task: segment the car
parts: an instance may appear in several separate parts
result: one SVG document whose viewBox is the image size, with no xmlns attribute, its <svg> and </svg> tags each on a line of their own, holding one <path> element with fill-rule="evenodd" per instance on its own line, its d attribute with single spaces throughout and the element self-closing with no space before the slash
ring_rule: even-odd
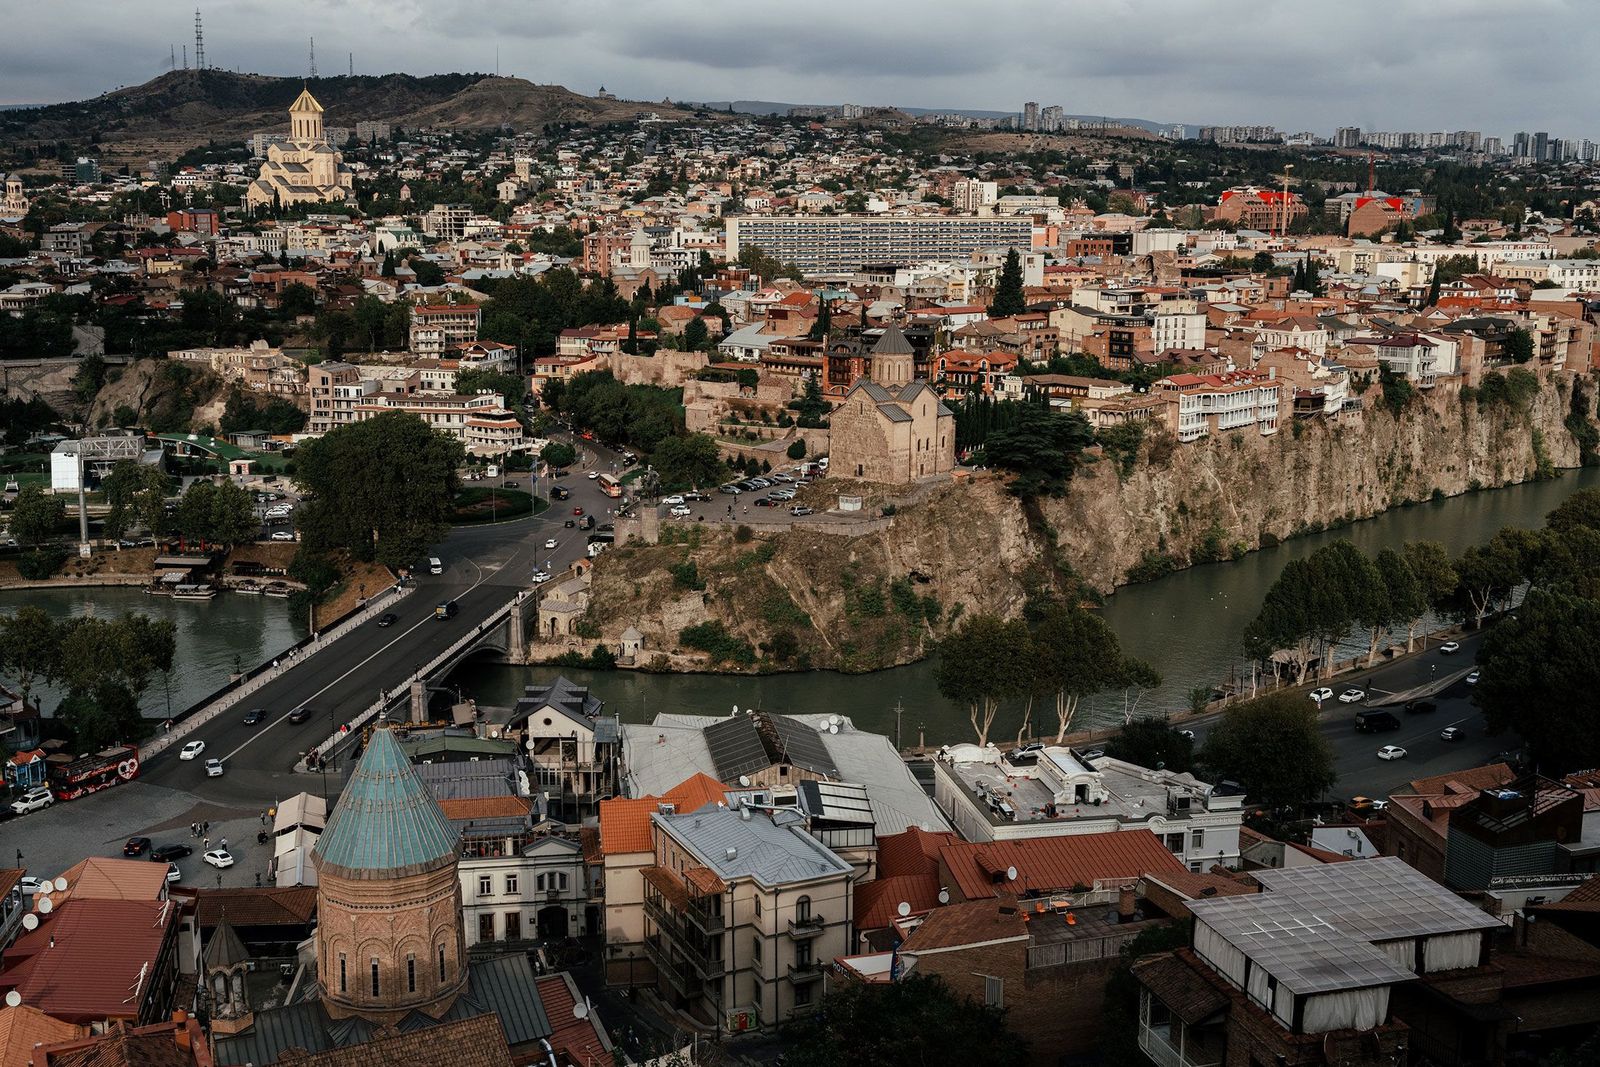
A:
<svg viewBox="0 0 1600 1067">
<path fill-rule="evenodd" d="M 256 725 L 261 723 L 266 717 L 266 713 L 265 709 L 257 708 L 249 710 L 242 721 L 244 725 Z"/>
<path fill-rule="evenodd" d="M 793 500 L 797 494 L 793 490 L 783 489 L 778 489 L 773 491 L 769 495 L 770 498 L 781 502 L 787 502 Z"/>
<path fill-rule="evenodd" d="M 1366 700 L 1366 695 L 1363 690 L 1356 688 L 1350 688 L 1342 692 L 1337 696 L 1340 703 L 1358 703 Z"/>
<path fill-rule="evenodd" d="M 718 492 L 727 495 L 739 495 L 744 491 L 738 485 L 730 483 L 719 486 Z"/>
<path fill-rule="evenodd" d="M 570 498 L 570 491 L 561 486 L 554 486 L 551 491 L 551 498 L 557 500 L 565 500 Z"/>
<path fill-rule="evenodd" d="M 551 579 L 551 574 L 543 569 L 539 569 L 534 571 L 531 576 L 531 581 L 535 584 L 546 582 Z"/>
<path fill-rule="evenodd" d="M 755 506 L 760 507 L 775 507 L 780 505 L 781 501 L 777 500 L 770 496 L 766 496 L 760 498 L 755 501 Z"/>
<path fill-rule="evenodd" d="M 450 600 L 436 605 L 434 618 L 440 621 L 446 621 L 455 617 L 459 612 L 459 607 L 456 601 Z"/>
<path fill-rule="evenodd" d="M 1311 699 L 1315 701 L 1319 704 L 1334 697 L 1334 694 L 1331 688 L 1321 687 L 1311 691 L 1309 695 Z"/>
<path fill-rule="evenodd" d="M 179 759 L 186 761 L 192 760 L 196 758 L 205 751 L 206 745 L 203 740 L 196 740 L 188 743 L 183 747 L 179 754 Z"/>
<path fill-rule="evenodd" d="M 502 483 L 504 488 L 514 489 L 519 488 L 519 482 L 515 480 L 507 480 Z"/>
<path fill-rule="evenodd" d="M 604 523 L 595 528 L 600 532 L 615 532 L 615 523 Z"/>
<path fill-rule="evenodd" d="M 391 611 L 383 614 L 377 621 L 376 625 L 380 628 L 387 628 L 393 626 L 400 620 L 396 613 Z"/>
<path fill-rule="evenodd" d="M 300 724 L 305 722 L 311 718 L 314 713 L 314 709 L 306 705 L 301 705 L 291 711 L 287 718 L 289 723 L 294 724 Z"/>
<path fill-rule="evenodd" d="M 222 760 L 213 758 L 205 761 L 205 773 L 207 777 L 219 777 L 224 775 L 224 766 Z"/>
<path fill-rule="evenodd" d="M 750 480 L 752 484 L 755 488 L 769 488 L 774 484 L 770 479 L 763 477 L 757 477 Z"/>
<path fill-rule="evenodd" d="M 191 846 L 181 843 L 175 843 L 155 847 L 151 850 L 149 859 L 153 862 L 171 862 L 177 859 L 192 855 L 193 851 Z"/>
<path fill-rule="evenodd" d="M 691 501 L 708 501 L 712 499 L 711 494 L 701 491 L 695 490 L 683 494 L 683 498 L 686 502 Z"/>
<path fill-rule="evenodd" d="M 1466 675 L 1465 682 L 1469 685 L 1475 685 L 1479 682 L 1481 675 L 1480 669 L 1475 668 Z"/>
<path fill-rule="evenodd" d="M 661 503 L 669 506 L 685 504 L 685 499 L 683 495 L 679 494 L 674 494 L 662 498 Z"/>
<path fill-rule="evenodd" d="M 636 454 L 629 452 L 624 452 L 622 457 L 625 464 L 630 465 L 636 464 L 638 461 Z"/>
<path fill-rule="evenodd" d="M 597 480 L 598 476 L 598 472 L 592 471 L 587 473 L 586 478 L 589 480 Z"/>
<path fill-rule="evenodd" d="M 1401 729 L 1401 721 L 1390 712 L 1365 709 L 1355 716 L 1354 727 L 1359 732 L 1381 732 Z"/>
<path fill-rule="evenodd" d="M 1384 799 L 1371 799 L 1364 796 L 1356 796 L 1351 798 L 1348 806 L 1350 810 L 1358 813 L 1384 811 L 1388 805 L 1388 801 Z"/>
<path fill-rule="evenodd" d="M 563 521 L 563 527 L 568 529 L 576 527 L 576 521 L 570 518 Z"/>
<path fill-rule="evenodd" d="M 53 887 L 49 880 L 30 876 L 26 876 L 21 879 L 20 886 L 22 894 L 32 896 L 47 892 Z"/>
<path fill-rule="evenodd" d="M 776 481 L 786 483 L 791 483 L 795 481 L 795 477 L 789 474 L 780 472 L 771 476 Z"/>
<path fill-rule="evenodd" d="M 1405 702 L 1404 709 L 1408 714 L 1422 714 L 1436 712 L 1438 706 L 1435 701 L 1426 699 L 1416 699 Z"/>
<path fill-rule="evenodd" d="M 692 514 L 692 510 L 689 506 L 682 504 L 670 508 L 670 514 L 675 517 L 684 518 L 688 517 Z"/>
<path fill-rule="evenodd" d="M 206 852 L 203 856 L 204 862 L 218 869 L 225 869 L 234 865 L 234 858 L 226 849 L 215 849 Z"/>
<path fill-rule="evenodd" d="M 547 550 L 555 550 L 558 546 L 558 541 L 553 538 L 545 540 L 544 547 Z"/>
<path fill-rule="evenodd" d="M 1104 757 L 1104 751 L 1099 749 L 1091 749 L 1078 753 L 1083 759 L 1091 761 Z"/>
<path fill-rule="evenodd" d="M 1175 732 L 1192 742 L 1197 738 L 1193 730 L 1185 729 L 1181 729 Z"/>
<path fill-rule="evenodd" d="M 182 877 L 182 873 L 179 867 L 176 863 L 169 863 L 165 879 L 169 884 L 181 881 Z"/>
<path fill-rule="evenodd" d="M 1379 749 L 1377 754 L 1379 759 L 1388 761 L 1401 759 L 1406 757 L 1407 753 L 1403 747 L 1392 745 L 1386 745 Z"/>
<path fill-rule="evenodd" d="M 1464 735 L 1464 731 L 1461 727 L 1451 726 L 1442 730 L 1439 736 L 1441 741 L 1453 742 L 1461 739 Z"/>
<path fill-rule="evenodd" d="M 810 507 L 802 505 L 795 505 L 789 509 L 792 516 L 800 517 L 814 514 L 814 509 Z"/>
<path fill-rule="evenodd" d="M 584 510 L 581 506 L 573 507 L 572 514 L 575 516 L 580 517 L 584 515 Z"/>
<path fill-rule="evenodd" d="M 1461 647 L 1459 642 L 1453 640 L 1443 643 L 1439 648 L 1440 654 L 1454 654 L 1459 652 Z"/>
<path fill-rule="evenodd" d="M 292 531 L 282 530 L 276 530 L 271 533 L 270 540 L 277 542 L 291 542 L 295 540 L 295 535 Z"/>
<path fill-rule="evenodd" d="M 152 843 L 150 837 L 136 836 L 128 839 L 123 848 L 123 855 L 127 857 L 136 857 L 142 855 L 151 848 Z"/>
</svg>

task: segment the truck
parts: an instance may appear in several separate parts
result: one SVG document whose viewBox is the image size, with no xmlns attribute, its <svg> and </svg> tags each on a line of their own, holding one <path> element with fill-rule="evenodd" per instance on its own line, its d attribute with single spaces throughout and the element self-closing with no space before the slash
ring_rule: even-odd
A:
<svg viewBox="0 0 1600 1067">
<path fill-rule="evenodd" d="M 1402 726 L 1400 720 L 1390 712 L 1378 710 L 1368 710 L 1357 713 L 1355 717 L 1355 729 L 1360 732 L 1384 732 L 1398 729 Z"/>
</svg>

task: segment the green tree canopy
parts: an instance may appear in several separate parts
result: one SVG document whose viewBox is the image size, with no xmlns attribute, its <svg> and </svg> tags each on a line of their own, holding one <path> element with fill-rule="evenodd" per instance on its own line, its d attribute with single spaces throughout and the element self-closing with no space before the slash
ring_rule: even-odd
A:
<svg viewBox="0 0 1600 1067">
<path fill-rule="evenodd" d="M 727 479 L 728 471 L 715 440 L 707 435 L 697 433 L 663 438 L 652 455 L 652 463 L 659 477 L 659 486 L 664 490 L 707 487 L 719 484 Z"/>
<path fill-rule="evenodd" d="M 970 720 L 980 746 L 986 745 L 1001 702 L 1005 699 L 1025 695 L 1032 683 L 1026 668 L 1030 639 L 1026 624 L 1020 620 L 1008 622 L 991 615 L 978 614 L 965 617 L 957 628 L 940 643 L 935 679 L 939 692 L 948 699 L 967 706 Z"/>
<path fill-rule="evenodd" d="M 576 460 L 576 451 L 573 446 L 564 442 L 553 442 L 542 449 L 541 457 L 552 469 L 570 467 Z"/>
<path fill-rule="evenodd" d="M 985 1061 L 1006 1064 L 1030 1062 L 1027 1042 L 1005 1027 L 1005 1012 L 955 994 L 940 977 L 916 974 L 888 983 L 840 982 L 824 998 L 817 1012 L 785 1027 L 787 1067 L 930 1067 L 968 1061 L 979 1048 Z"/>
<path fill-rule="evenodd" d="M 1012 248 L 1008 252 L 995 288 L 994 299 L 988 310 L 990 317 L 1005 317 L 1020 314 L 1027 310 L 1020 257 L 1016 249 Z"/>
<path fill-rule="evenodd" d="M 107 536 L 120 539 L 136 524 L 144 526 L 158 537 L 165 520 L 164 501 L 172 490 L 172 481 L 161 469 L 132 460 L 117 462 L 101 484 L 109 509 L 104 525 Z"/>
<path fill-rule="evenodd" d="M 463 458 L 463 446 L 454 438 L 435 431 L 414 415 L 396 412 L 340 427 L 301 446 L 296 457 L 295 483 L 310 497 L 299 508 L 297 519 L 305 549 L 313 554 L 343 549 L 358 559 L 378 562 L 391 567 L 410 566 L 444 534 L 452 499 L 459 488 L 458 468 Z"/>
<path fill-rule="evenodd" d="M 1503 620 L 1487 634 L 1477 657 L 1482 677 L 1472 694 L 1493 733 L 1513 731 L 1526 741 L 1542 769 L 1549 774 L 1600 765 L 1600 705 L 1593 695 L 1600 691 L 1600 659 L 1594 655 L 1593 638 L 1600 630 L 1600 599 L 1578 595 L 1565 589 L 1534 589 L 1518 608 L 1515 617 Z"/>
<path fill-rule="evenodd" d="M 1314 705 L 1299 694 L 1279 691 L 1228 709 L 1207 737 L 1198 758 L 1214 781 L 1231 780 L 1242 785 L 1251 799 L 1270 807 L 1298 806 L 1315 800 L 1336 781 L 1331 745 L 1319 729 Z"/>
<path fill-rule="evenodd" d="M 1058 496 L 1064 493 L 1075 469 L 1079 453 L 1093 440 L 1093 432 L 1084 416 L 1076 412 L 1060 414 L 1038 405 L 1023 406 L 1012 426 L 989 433 L 983 452 L 991 465 L 1017 474 L 1010 487 L 1012 492 L 1025 498 L 1044 495 Z"/>
<path fill-rule="evenodd" d="M 38 545 L 58 538 L 65 519 L 65 503 L 63 498 L 45 493 L 43 487 L 35 482 L 22 486 L 15 500 L 9 526 L 12 536 L 23 546 Z"/>
<path fill-rule="evenodd" d="M 1194 742 L 1163 719 L 1148 717 L 1124 723 L 1105 745 L 1105 751 L 1108 756 L 1148 768 L 1167 770 L 1180 773 L 1192 770 L 1194 763 Z"/>
</svg>

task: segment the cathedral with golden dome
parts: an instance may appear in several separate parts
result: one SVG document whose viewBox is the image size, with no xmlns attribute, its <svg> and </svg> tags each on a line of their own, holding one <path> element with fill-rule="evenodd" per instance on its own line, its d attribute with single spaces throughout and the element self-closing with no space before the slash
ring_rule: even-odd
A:
<svg viewBox="0 0 1600 1067">
<path fill-rule="evenodd" d="M 290 107 L 290 132 L 288 141 L 270 145 L 259 175 L 249 186 L 244 200 L 251 209 L 280 204 L 311 202 L 344 201 L 352 197 L 353 179 L 351 170 L 344 165 L 342 154 L 328 142 L 324 127 L 323 108 L 306 88 Z"/>
</svg>

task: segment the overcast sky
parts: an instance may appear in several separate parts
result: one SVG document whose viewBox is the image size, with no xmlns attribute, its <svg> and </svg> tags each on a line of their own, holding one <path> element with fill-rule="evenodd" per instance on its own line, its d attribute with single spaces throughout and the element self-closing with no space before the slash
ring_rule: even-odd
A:
<svg viewBox="0 0 1600 1067">
<path fill-rule="evenodd" d="M 343 73 L 352 51 L 356 73 L 478 71 L 499 71 L 592 94 L 600 85 L 631 99 L 727 99 L 1020 110 L 1023 100 L 1062 104 L 1068 112 L 1200 123 L 1261 123 L 1328 134 L 1339 124 L 1382 130 L 1476 129 L 1502 138 L 1521 128 L 1570 137 L 1600 134 L 1591 113 L 1600 79 L 1592 5 L 1576 0 L 1345 0 L 1336 4 L 1286 0 L 1246 3 L 1205 0 L 889 0 L 813 0 L 805 5 L 708 0 L 475 0 L 467 5 L 418 0 L 201 0 L 209 64 L 270 74 L 305 75 L 308 38 L 315 35 L 320 73 Z M 193 6 L 173 0 L 65 0 L 25 4 L 15 0 L 0 45 L 0 103 L 41 103 L 82 98 L 149 79 L 166 68 L 170 48 L 193 47 Z"/>
</svg>

